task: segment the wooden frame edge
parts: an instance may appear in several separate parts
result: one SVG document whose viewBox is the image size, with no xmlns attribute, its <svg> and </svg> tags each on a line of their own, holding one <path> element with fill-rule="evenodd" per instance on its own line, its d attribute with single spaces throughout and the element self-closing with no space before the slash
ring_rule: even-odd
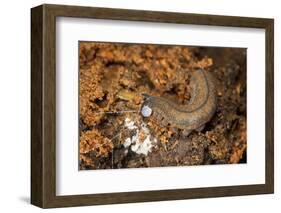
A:
<svg viewBox="0 0 281 213">
<path fill-rule="evenodd" d="M 42 104 L 42 72 L 43 54 L 42 56 L 43 48 L 43 9 L 42 5 L 32 9 L 31 12 L 31 203 L 37 206 L 43 207 L 44 198 L 43 193 L 43 173 L 42 160 L 43 154 L 42 143 L 43 145 L 42 136 L 42 113 L 43 109 Z"/>
<path fill-rule="evenodd" d="M 274 19 L 269 19 L 265 28 L 266 50 L 265 49 L 266 55 L 266 74 L 265 72 L 266 78 L 266 114 L 265 119 L 266 133 L 265 137 L 266 145 L 265 149 L 266 155 L 266 183 L 268 192 L 274 193 Z"/>
</svg>

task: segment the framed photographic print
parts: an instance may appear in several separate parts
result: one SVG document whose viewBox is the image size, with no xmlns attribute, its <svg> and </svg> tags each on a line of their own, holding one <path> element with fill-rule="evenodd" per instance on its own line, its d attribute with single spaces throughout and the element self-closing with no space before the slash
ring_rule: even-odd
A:
<svg viewBox="0 0 281 213">
<path fill-rule="evenodd" d="M 274 188 L 274 59 L 274 23 L 272 19 L 207 15 L 118 9 L 54 5 L 42 5 L 31 9 L 31 87 L 32 105 L 31 178 L 31 203 L 42 208 L 153 201 L 274 193 Z"/>
</svg>

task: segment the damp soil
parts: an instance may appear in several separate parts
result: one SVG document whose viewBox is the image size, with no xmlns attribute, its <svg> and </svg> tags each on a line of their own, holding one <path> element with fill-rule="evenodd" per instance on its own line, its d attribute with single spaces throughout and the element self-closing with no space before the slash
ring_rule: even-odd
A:
<svg viewBox="0 0 281 213">
<path fill-rule="evenodd" d="M 81 170 L 154 167 L 247 163 L 246 101 L 246 48 L 225 48 L 135 44 L 104 43 L 94 42 L 79 42 L 79 49 L 79 148 L 79 165 Z M 170 127 L 162 125 L 152 118 L 143 118 L 139 112 L 143 99 L 143 93 L 166 98 L 179 104 L 188 104 L 191 94 L 191 89 L 189 84 L 192 71 L 199 68 L 204 69 L 213 74 L 216 83 L 217 109 L 211 120 L 207 123 L 202 131 L 194 131 L 186 137 L 180 131 Z"/>
</svg>

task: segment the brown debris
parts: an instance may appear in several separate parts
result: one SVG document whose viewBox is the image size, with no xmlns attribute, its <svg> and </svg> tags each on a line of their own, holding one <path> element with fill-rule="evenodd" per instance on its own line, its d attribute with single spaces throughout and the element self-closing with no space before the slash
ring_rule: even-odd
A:
<svg viewBox="0 0 281 213">
<path fill-rule="evenodd" d="M 108 156 L 109 152 L 111 152 L 113 148 L 113 144 L 112 143 L 109 139 L 102 136 L 97 130 L 93 129 L 94 130 L 86 131 L 80 138 L 80 153 L 83 154 L 93 151 L 95 151 L 97 157 L 101 156 L 105 157 Z"/>
<path fill-rule="evenodd" d="M 246 162 L 247 138 L 246 129 L 246 64 L 245 49 L 231 48 L 214 48 L 159 45 L 149 45 L 85 42 L 80 42 L 79 57 L 79 74 L 80 138 L 80 169 L 98 169 L 144 167 L 218 164 Z M 212 119 L 201 132 L 194 131 L 187 137 L 183 137 L 180 131 L 166 126 L 161 126 L 153 117 L 144 119 L 137 113 L 143 100 L 143 93 L 164 97 L 180 104 L 188 104 L 190 97 L 190 91 L 189 83 L 191 72 L 199 67 L 212 72 L 217 81 L 218 106 L 217 111 Z M 157 139 L 157 143 L 147 156 L 137 154 L 131 151 L 130 147 L 124 147 L 125 139 L 135 134 L 137 130 L 129 130 L 124 127 L 124 122 L 127 117 L 139 127 L 144 122 L 150 131 L 151 135 Z M 140 130 L 139 135 L 141 143 L 145 140 L 145 133 Z M 117 114 L 105 112 L 119 112 L 122 111 L 136 111 L 135 113 L 125 112 Z"/>
</svg>

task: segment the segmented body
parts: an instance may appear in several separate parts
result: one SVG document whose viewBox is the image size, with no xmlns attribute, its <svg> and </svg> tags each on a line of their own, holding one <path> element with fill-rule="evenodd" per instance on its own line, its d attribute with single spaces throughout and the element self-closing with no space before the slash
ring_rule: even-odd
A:
<svg viewBox="0 0 281 213">
<path fill-rule="evenodd" d="M 171 101 L 164 98 L 155 96 L 145 95 L 145 100 L 142 105 L 142 109 L 151 109 L 151 113 L 148 115 L 155 117 L 157 121 L 164 125 L 169 125 L 184 130 L 189 134 L 193 130 L 197 129 L 201 127 L 212 118 L 216 110 L 216 93 L 214 80 L 212 74 L 202 69 L 194 71 L 192 75 L 190 83 L 192 90 L 191 98 L 190 102 L 186 105 L 179 105 Z"/>
</svg>

